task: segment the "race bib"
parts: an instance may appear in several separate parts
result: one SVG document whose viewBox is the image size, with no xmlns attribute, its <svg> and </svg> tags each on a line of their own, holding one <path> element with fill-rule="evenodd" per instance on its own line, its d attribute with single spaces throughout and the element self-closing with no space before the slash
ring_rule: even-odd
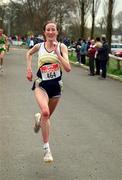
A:
<svg viewBox="0 0 122 180">
<path fill-rule="evenodd" d="M 60 65 L 58 64 L 48 64 L 50 65 L 45 65 L 41 67 L 40 66 L 40 70 L 42 75 L 42 80 L 51 80 L 57 78 L 61 76 L 60 67 Z"/>
</svg>

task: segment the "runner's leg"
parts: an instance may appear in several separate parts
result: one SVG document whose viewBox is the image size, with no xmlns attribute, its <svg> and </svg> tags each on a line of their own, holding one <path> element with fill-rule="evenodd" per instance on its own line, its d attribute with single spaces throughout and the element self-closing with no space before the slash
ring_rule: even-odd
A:
<svg viewBox="0 0 122 180">
<path fill-rule="evenodd" d="M 49 99 L 45 91 L 39 88 L 36 88 L 35 91 L 35 96 L 40 108 L 41 114 L 41 126 L 42 134 L 44 145 L 43 144 L 44 154 L 44 161 L 47 162 L 52 162 L 53 160 L 53 158 L 50 150 L 49 141 L 49 133 L 50 121 L 49 119 L 51 115 L 55 109 L 57 104 L 58 104 L 59 100 L 59 98 L 53 98 L 49 100 Z"/>
<path fill-rule="evenodd" d="M 53 99 L 52 97 L 49 101 L 49 102 L 50 116 L 51 116 L 55 109 L 58 103 L 60 98 L 58 97 L 54 97 Z"/>
<path fill-rule="evenodd" d="M 2 51 L 0 54 L 0 67 L 1 71 L 5 70 L 3 68 L 3 60 L 5 55 L 5 51 Z"/>
<path fill-rule="evenodd" d="M 42 132 L 43 142 L 46 143 L 49 141 L 49 127 L 50 125 L 49 120 L 50 114 L 48 104 L 49 100 L 48 96 L 45 91 L 39 88 L 36 88 L 35 91 L 35 96 L 40 109 L 41 115 L 41 128 Z"/>
</svg>

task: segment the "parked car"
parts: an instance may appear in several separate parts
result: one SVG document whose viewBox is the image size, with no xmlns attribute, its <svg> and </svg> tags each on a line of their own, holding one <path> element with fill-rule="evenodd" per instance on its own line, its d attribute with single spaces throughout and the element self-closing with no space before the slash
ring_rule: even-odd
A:
<svg viewBox="0 0 122 180">
<path fill-rule="evenodd" d="M 122 51 L 122 43 L 111 43 L 111 50 L 112 54 L 116 55 L 114 54 L 117 53 L 115 52 Z"/>
<path fill-rule="evenodd" d="M 114 52 L 114 55 L 120 57 L 122 57 L 122 50 L 117 50 L 119 51 Z"/>
</svg>

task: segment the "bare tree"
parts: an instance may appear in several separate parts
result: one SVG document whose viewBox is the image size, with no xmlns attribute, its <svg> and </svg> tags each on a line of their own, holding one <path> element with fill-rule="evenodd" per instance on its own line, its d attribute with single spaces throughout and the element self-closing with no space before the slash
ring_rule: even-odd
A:
<svg viewBox="0 0 122 180">
<path fill-rule="evenodd" d="M 101 17 L 101 18 L 97 20 L 97 24 L 99 27 L 99 32 L 100 34 L 104 34 L 105 32 L 106 24 L 107 24 L 104 16 Z"/>
<path fill-rule="evenodd" d="M 99 8 L 101 0 L 92 0 L 92 21 L 91 34 L 91 38 L 95 37 L 94 36 L 94 32 L 95 22 L 95 18 Z"/>
<path fill-rule="evenodd" d="M 15 7 L 20 6 L 20 10 L 21 12 L 19 17 L 18 18 L 18 14 L 16 19 L 19 19 L 20 16 L 23 21 L 23 25 L 24 29 L 28 29 L 24 27 L 27 26 L 29 30 L 33 31 L 34 32 L 42 32 L 43 30 L 43 26 L 45 22 L 45 21 L 50 20 L 52 19 L 57 21 L 59 25 L 59 30 L 60 34 L 62 34 L 63 28 L 62 28 L 66 21 L 70 19 L 70 15 L 74 8 L 75 2 L 75 0 L 59 0 L 61 1 L 53 0 L 17 0 L 19 1 L 14 0 L 10 0 L 14 5 Z M 20 29 L 22 28 L 20 23 Z"/>
<path fill-rule="evenodd" d="M 115 3 L 116 0 L 109 0 L 108 3 L 108 7 L 107 20 L 106 35 L 108 42 L 109 46 L 111 46 L 111 41 L 113 26 L 112 27 L 113 20 L 113 14 L 114 10 L 113 12 Z"/>
<path fill-rule="evenodd" d="M 3 27 L 4 25 L 5 14 L 6 6 L 2 4 L 0 6 L 0 27 Z"/>
<path fill-rule="evenodd" d="M 68 32 L 69 36 L 71 33 L 71 38 L 74 40 L 78 40 L 80 36 L 80 29 L 79 22 L 76 21 L 72 22 L 72 24 L 67 28 L 68 30 L 67 34 Z"/>
<path fill-rule="evenodd" d="M 91 6 L 92 5 L 92 1 L 86 0 L 78 0 L 77 3 L 80 16 L 80 20 L 81 22 L 80 23 L 81 27 L 80 25 L 81 37 L 84 38 L 85 36 L 85 27 L 86 21 L 89 15 Z"/>
<path fill-rule="evenodd" d="M 42 30 L 42 28 L 44 24 L 44 22 L 51 18 L 51 11 L 50 4 L 51 6 L 51 1 L 47 0 L 43 1 L 45 0 L 26 0 L 26 3 L 24 5 L 25 12 L 28 18 L 30 26 L 33 29 L 31 30 L 38 31 L 39 31 L 39 28 L 41 32 Z"/>
<path fill-rule="evenodd" d="M 72 20 L 71 17 L 70 19 L 72 13 L 74 12 L 75 8 L 75 0 L 69 0 L 71 1 L 67 0 L 63 0 L 57 1 L 58 0 L 53 0 L 53 6 L 55 6 L 54 11 L 54 16 L 57 23 L 58 21 L 59 27 L 59 34 L 61 39 L 63 35 L 63 26 L 65 26 L 66 28 L 67 24 L 71 24 Z"/>
<path fill-rule="evenodd" d="M 35 32 L 42 32 L 43 30 L 43 28 L 44 22 L 52 18 L 53 10 L 52 5 L 53 0 L 19 0 L 17 1 L 11 0 L 11 4 L 13 4 L 15 8 L 19 9 L 20 14 L 18 15 L 17 13 L 17 18 L 15 19 L 19 19 L 24 22 L 22 24 L 25 30 L 27 31 L 27 29 L 32 31 Z M 21 26 L 20 29 L 22 28 L 21 24 L 18 26 Z"/>
</svg>

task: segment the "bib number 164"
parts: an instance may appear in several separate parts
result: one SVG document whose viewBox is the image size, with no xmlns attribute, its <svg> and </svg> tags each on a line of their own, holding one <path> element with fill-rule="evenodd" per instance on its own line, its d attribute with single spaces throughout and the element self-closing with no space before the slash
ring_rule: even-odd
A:
<svg viewBox="0 0 122 180">
<path fill-rule="evenodd" d="M 47 74 L 47 78 L 50 79 L 56 78 L 56 73 L 54 72 L 50 72 L 48 73 Z"/>
</svg>

